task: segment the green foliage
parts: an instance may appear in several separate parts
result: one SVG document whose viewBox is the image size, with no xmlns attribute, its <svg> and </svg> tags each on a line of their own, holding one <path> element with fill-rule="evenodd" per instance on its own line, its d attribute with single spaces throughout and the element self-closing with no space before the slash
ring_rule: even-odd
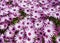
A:
<svg viewBox="0 0 60 43">
<path fill-rule="evenodd" d="M 53 22 L 56 26 L 60 26 L 60 20 L 57 19 L 51 16 L 52 17 L 47 18 L 51 21 L 53 21 Z"/>
<path fill-rule="evenodd" d="M 4 34 L 6 30 L 7 29 L 0 29 L 0 34 Z"/>
<path fill-rule="evenodd" d="M 19 22 L 18 17 L 17 17 L 13 19 L 11 23 L 14 24 L 18 22 L 18 20 Z M 22 11 L 20 11 L 18 12 L 22 14 L 20 15 L 24 17 L 22 18 L 26 17 L 26 13 Z"/>
<path fill-rule="evenodd" d="M 26 13 L 22 10 L 21 12 L 20 10 L 21 16 L 26 17 Z"/>
<path fill-rule="evenodd" d="M 53 36 L 52 39 L 53 43 L 56 43 L 56 36 Z"/>
<path fill-rule="evenodd" d="M 12 20 L 12 24 L 14 24 L 18 22 L 18 18 L 19 17 L 15 18 Z"/>
</svg>

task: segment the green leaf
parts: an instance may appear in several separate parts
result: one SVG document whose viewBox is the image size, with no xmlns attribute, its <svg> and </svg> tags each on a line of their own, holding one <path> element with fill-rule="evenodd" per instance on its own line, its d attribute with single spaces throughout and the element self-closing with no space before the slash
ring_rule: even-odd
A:
<svg viewBox="0 0 60 43">
<path fill-rule="evenodd" d="M 53 43 L 56 43 L 56 36 L 53 36 L 52 39 Z"/>
<path fill-rule="evenodd" d="M 14 18 L 12 21 L 12 24 L 14 24 L 18 22 L 18 18 Z"/>
<path fill-rule="evenodd" d="M 0 29 L 0 33 L 3 34 L 5 33 L 6 29 Z"/>
<path fill-rule="evenodd" d="M 56 18 L 55 18 L 51 16 L 51 17 L 48 18 L 49 20 L 55 22 L 56 20 Z"/>
<path fill-rule="evenodd" d="M 26 17 L 26 13 L 22 10 L 21 12 L 20 10 L 21 16 Z"/>
<path fill-rule="evenodd" d="M 53 22 L 56 26 L 60 26 L 60 20 L 57 19 L 51 16 L 52 17 L 47 18 L 51 21 L 53 21 Z"/>
<path fill-rule="evenodd" d="M 60 20 L 56 21 L 56 25 L 59 26 L 60 26 L 60 21 L 58 21 Z"/>
</svg>

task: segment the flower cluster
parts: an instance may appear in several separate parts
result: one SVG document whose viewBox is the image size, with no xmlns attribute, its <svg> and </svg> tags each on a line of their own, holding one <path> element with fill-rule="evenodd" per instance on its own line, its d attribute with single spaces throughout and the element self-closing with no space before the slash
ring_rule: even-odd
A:
<svg viewBox="0 0 60 43">
<path fill-rule="evenodd" d="M 60 0 L 0 0 L 0 43 L 60 43 L 60 12 L 59 14 L 60 10 Z"/>
</svg>

